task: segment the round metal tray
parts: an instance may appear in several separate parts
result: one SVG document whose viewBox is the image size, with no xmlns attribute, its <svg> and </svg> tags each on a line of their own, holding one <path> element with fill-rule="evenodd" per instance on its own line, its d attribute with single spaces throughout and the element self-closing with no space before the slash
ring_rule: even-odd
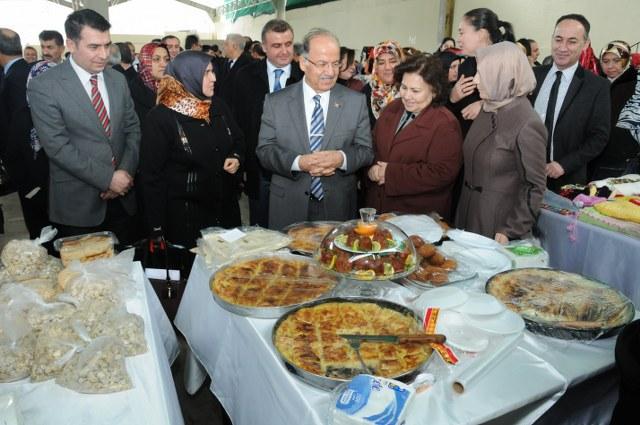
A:
<svg viewBox="0 0 640 425">
<path fill-rule="evenodd" d="M 334 227 L 342 223 L 338 221 L 316 221 L 312 222 L 306 221 L 304 222 L 300 222 L 289 225 L 283 228 L 282 232 L 286 234 L 293 239 L 294 238 L 287 233 L 291 230 L 297 228 L 318 227 L 324 225 L 332 225 Z M 309 256 L 313 256 L 316 250 L 320 245 L 322 238 L 318 243 L 316 248 L 310 251 L 299 249 L 291 248 L 291 244 L 288 246 L 292 253 L 296 253 L 302 255 Z"/>
<path fill-rule="evenodd" d="M 284 306 L 262 307 L 256 307 L 233 304 L 223 299 L 211 288 L 211 284 L 215 278 L 216 274 L 222 272 L 227 268 L 234 265 L 238 262 L 272 257 L 307 262 L 316 266 L 327 274 L 327 276 L 332 276 L 313 259 L 309 257 L 286 253 L 273 253 L 269 254 L 259 254 L 242 257 L 222 267 L 211 276 L 210 281 L 210 287 L 213 298 L 216 303 L 226 310 L 239 315 L 258 318 L 275 319 L 294 308 L 303 304 L 299 303 Z M 331 296 L 333 291 L 339 283 L 339 279 L 336 279 L 335 284 L 316 300 Z"/>
<path fill-rule="evenodd" d="M 384 300 L 369 298 L 327 298 L 303 304 L 289 311 L 280 317 L 274 325 L 272 332 L 272 343 L 278 355 L 283 362 L 287 370 L 304 382 L 318 388 L 325 390 L 331 390 L 341 383 L 347 382 L 352 378 L 344 379 L 324 376 L 312 373 L 301 368 L 290 362 L 281 354 L 276 345 L 276 333 L 280 326 L 289 316 L 301 309 L 327 303 L 369 303 L 397 311 L 414 319 L 419 326 L 422 327 L 422 320 L 414 311 L 407 307 L 391 302 Z M 403 381 L 408 381 L 412 379 L 428 364 L 429 360 L 433 357 L 433 352 L 425 361 L 414 368 L 399 375 L 387 377 L 388 378 Z"/>
<path fill-rule="evenodd" d="M 544 322 L 522 315 L 527 329 L 534 333 L 561 339 L 591 340 L 608 337 L 616 334 L 627 324 L 633 320 L 635 314 L 635 310 L 633 304 L 626 296 L 616 289 L 611 287 L 605 283 L 595 279 L 587 278 L 581 275 L 562 271 L 562 270 L 546 268 L 523 268 L 504 271 L 496 274 L 487 280 L 485 287 L 485 292 L 489 293 L 489 288 L 493 281 L 499 276 L 506 274 L 512 274 L 518 271 L 527 270 L 540 270 L 563 273 L 563 274 L 576 275 L 583 279 L 605 286 L 609 289 L 618 293 L 625 304 L 627 316 L 625 323 L 616 326 L 610 327 L 589 328 L 585 329 L 566 326 L 559 326 L 552 323 Z"/>
</svg>

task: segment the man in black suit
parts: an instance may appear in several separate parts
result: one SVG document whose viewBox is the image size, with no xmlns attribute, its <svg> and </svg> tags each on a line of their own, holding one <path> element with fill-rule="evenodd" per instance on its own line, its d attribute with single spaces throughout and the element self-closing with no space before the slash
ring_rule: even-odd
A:
<svg viewBox="0 0 640 425">
<path fill-rule="evenodd" d="M 227 36 L 223 44 L 223 51 L 226 61 L 222 61 L 222 65 L 216 76 L 216 94 L 220 97 L 230 106 L 232 105 L 233 89 L 235 78 L 240 69 L 252 62 L 251 56 L 244 52 L 245 38 L 239 34 L 232 33 Z"/>
<path fill-rule="evenodd" d="M 245 177 L 245 190 L 249 198 L 250 212 L 250 224 L 268 227 L 269 196 L 270 172 L 262 168 L 256 156 L 256 151 L 265 95 L 283 88 L 302 79 L 303 74 L 297 63 L 292 63 L 293 55 L 293 43 L 294 35 L 292 27 L 285 21 L 278 19 L 273 19 L 266 23 L 262 30 L 262 46 L 267 58 L 250 64 L 238 71 L 234 82 L 232 111 L 237 122 L 244 132 L 246 148 Z"/>
<path fill-rule="evenodd" d="M 46 181 L 47 166 L 45 158 L 36 158 L 29 142 L 30 131 L 32 127 L 29 108 L 27 104 L 26 89 L 27 80 L 31 67 L 22 57 L 20 36 L 13 31 L 8 29 L 0 29 L 0 63 L 5 69 L 4 81 L 0 95 L 0 106 L 3 124 L 0 131 L 5 137 L 2 155 L 11 178 L 18 191 L 20 201 L 26 226 L 32 239 L 39 236 L 41 228 L 49 224 L 46 207 L 46 185 L 40 184 Z"/>
<path fill-rule="evenodd" d="M 548 134 L 547 159 L 546 171 L 548 188 L 557 191 L 562 185 L 574 183 L 583 184 L 587 182 L 587 164 L 603 150 L 609 137 L 610 127 L 610 98 L 609 85 L 605 79 L 584 70 L 578 63 L 581 51 L 589 46 L 589 34 L 590 24 L 584 16 L 577 14 L 561 16 L 557 21 L 552 40 L 552 50 L 553 64 L 533 68 L 538 83 L 531 99 L 536 110 L 547 128 Z"/>
</svg>

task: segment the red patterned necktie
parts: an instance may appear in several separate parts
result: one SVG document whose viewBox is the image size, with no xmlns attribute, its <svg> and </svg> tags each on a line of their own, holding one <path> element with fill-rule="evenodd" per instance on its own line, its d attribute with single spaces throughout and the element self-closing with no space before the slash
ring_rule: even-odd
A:
<svg viewBox="0 0 640 425">
<path fill-rule="evenodd" d="M 107 136 L 111 138 L 110 120 L 108 114 L 98 87 L 97 75 L 91 75 L 90 81 L 91 83 L 91 96 L 92 104 L 98 116 L 98 118 Z"/>
</svg>

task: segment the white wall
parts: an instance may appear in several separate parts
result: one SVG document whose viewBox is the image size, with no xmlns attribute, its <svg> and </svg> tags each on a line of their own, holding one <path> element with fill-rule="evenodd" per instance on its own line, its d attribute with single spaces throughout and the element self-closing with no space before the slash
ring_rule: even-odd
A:
<svg viewBox="0 0 640 425">
<path fill-rule="evenodd" d="M 336 33 L 343 45 L 359 50 L 362 46 L 375 44 L 386 39 L 394 39 L 404 46 L 412 46 L 422 50 L 432 51 L 438 46 L 437 31 L 440 4 L 440 0 L 342 0 L 305 8 L 286 11 L 286 19 L 294 29 L 296 41 L 300 41 L 305 33 L 313 27 L 323 27 Z M 224 21 L 216 23 L 216 38 L 225 38 L 227 33 L 235 32 L 250 36 L 254 39 L 259 39 L 262 26 L 276 15 L 262 16 L 256 18 L 242 17 L 232 24 Z"/>
<path fill-rule="evenodd" d="M 531 38 L 538 41 L 541 51 L 540 61 L 545 56 L 550 55 L 550 44 L 555 22 L 559 16 L 570 13 L 581 13 L 589 20 L 591 27 L 590 36 L 595 54 L 598 55 L 600 50 L 611 40 L 621 39 L 632 44 L 640 40 L 640 34 L 638 30 L 640 23 L 640 1 L 636 0 L 521 0 L 456 0 L 454 16 L 454 27 L 459 22 L 463 14 L 472 9 L 480 7 L 487 7 L 496 12 L 500 19 L 511 22 L 514 27 L 516 38 Z"/>
</svg>

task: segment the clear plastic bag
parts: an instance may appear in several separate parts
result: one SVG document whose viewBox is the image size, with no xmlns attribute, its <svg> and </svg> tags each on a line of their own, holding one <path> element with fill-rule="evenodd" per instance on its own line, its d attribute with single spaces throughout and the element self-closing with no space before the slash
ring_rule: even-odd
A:
<svg viewBox="0 0 640 425">
<path fill-rule="evenodd" d="M 48 380 L 54 378 L 60 374 L 64 367 L 71 359 L 76 352 L 81 348 L 81 344 L 78 339 L 69 334 L 67 337 L 55 337 L 45 334 L 41 334 L 38 338 L 35 344 L 34 357 L 30 373 L 32 382 L 38 382 Z"/>
<path fill-rule="evenodd" d="M 79 304 L 77 309 L 73 316 L 73 319 L 79 321 L 87 330 L 90 335 L 96 335 L 96 329 L 100 322 L 104 320 L 105 317 L 109 316 L 111 311 L 116 308 L 116 304 L 110 299 L 94 299 Z"/>
<path fill-rule="evenodd" d="M 127 356 L 133 356 L 142 354 L 148 351 L 146 340 L 144 334 L 144 320 L 138 315 L 130 313 L 123 309 L 113 309 L 105 319 L 96 323 L 98 324 L 92 329 L 93 336 L 112 336 L 118 338 L 123 343 L 125 350 Z"/>
<path fill-rule="evenodd" d="M 48 261 L 48 255 L 46 249 L 35 242 L 30 240 L 11 240 L 5 246 L 0 254 L 0 259 L 10 275 L 17 281 L 33 279 L 38 277 L 41 270 L 44 269 Z"/>
<path fill-rule="evenodd" d="M 59 292 L 58 288 L 56 286 L 56 281 L 54 280 L 37 278 L 19 282 L 19 284 L 37 293 L 45 302 L 49 302 L 54 301 L 57 296 Z"/>
<path fill-rule="evenodd" d="M 33 358 L 33 351 L 35 339 L 30 326 L 21 319 L 23 317 L 6 308 L 0 309 L 0 382 L 10 382 L 23 379 L 29 376 Z"/>
<path fill-rule="evenodd" d="M 56 379 L 56 383 L 62 386 L 81 393 L 94 394 L 104 394 L 127 390 L 132 388 L 132 383 L 126 369 L 125 358 L 125 347 L 116 337 L 99 337 L 94 340 L 82 351 L 74 355 L 70 361 L 66 363 L 61 373 Z"/>
<path fill-rule="evenodd" d="M 209 228 L 201 230 L 202 238 L 198 240 L 198 250 L 199 254 L 203 255 L 208 265 L 217 264 L 221 264 L 241 257 L 247 255 L 251 255 L 268 252 L 273 252 L 286 247 L 291 243 L 292 239 L 288 236 L 280 232 L 269 230 L 256 226 L 250 227 L 242 227 L 230 230 L 216 227 Z"/>
<path fill-rule="evenodd" d="M 128 250 L 113 258 L 97 260 L 89 263 L 82 263 L 74 262 L 60 272 L 58 276 L 58 286 L 79 302 L 98 299 L 108 299 L 119 305 L 125 299 L 132 295 L 134 282 L 130 276 L 131 267 L 133 263 L 134 250 Z"/>
<path fill-rule="evenodd" d="M 55 303 L 48 303 L 34 304 L 26 311 L 26 319 L 30 326 L 37 332 L 49 324 L 63 321 L 68 319 L 75 313 L 76 309 L 74 305 L 68 303 L 59 302 Z"/>
</svg>

